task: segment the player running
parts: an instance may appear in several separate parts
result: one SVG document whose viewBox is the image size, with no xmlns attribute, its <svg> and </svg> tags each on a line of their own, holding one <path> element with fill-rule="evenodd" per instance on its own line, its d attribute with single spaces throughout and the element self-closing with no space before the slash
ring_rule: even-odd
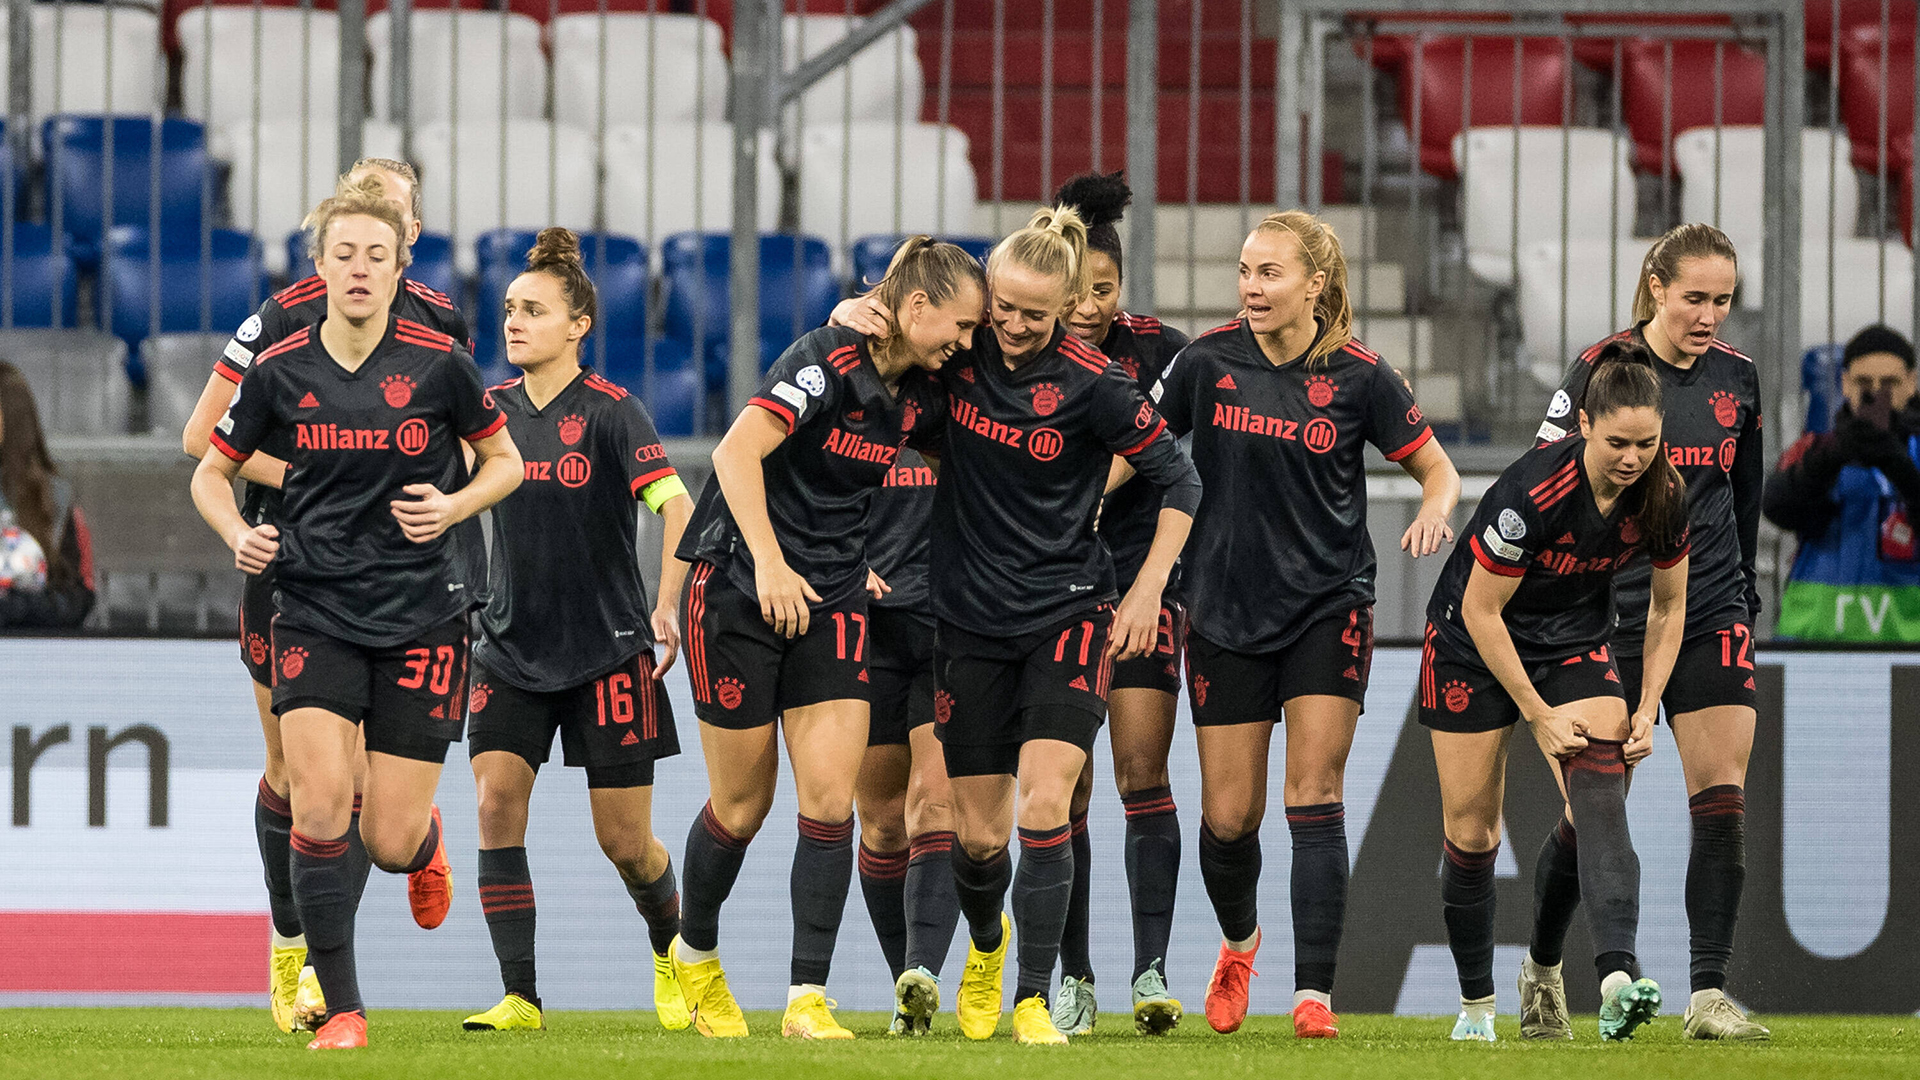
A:
<svg viewBox="0 0 1920 1080">
<path fill-rule="evenodd" d="M 1625 812 L 1626 771 L 1651 750 L 1651 728 L 1683 639 L 1688 606 L 1689 536 L 1685 486 L 1662 446 L 1662 387 L 1650 352 L 1636 343 L 1615 340 L 1602 347 L 1572 408 L 1579 434 L 1535 449 L 1509 466 L 1481 500 L 1466 530 L 1468 542 L 1450 556 L 1432 596 L 1420 678 L 1420 719 L 1431 731 L 1441 791 L 1445 837 L 1441 889 L 1449 938 L 1461 985 L 1462 1010 L 1451 1035 L 1455 1041 L 1495 1041 L 1493 978 L 1495 875 L 1509 741 L 1514 723 L 1525 719 L 1555 772 L 1584 849 L 1577 875 L 1592 927 L 1603 1001 L 1598 1025 L 1602 1040 L 1626 1039 L 1659 1011 L 1658 985 L 1640 975 L 1635 953 L 1641 875 Z M 1652 567 L 1638 705 L 1629 713 L 1613 650 L 1615 579 L 1644 552 Z"/>
<path fill-rule="evenodd" d="M 799 840 L 791 869 L 794 928 L 791 981 L 782 1034 L 802 1038 L 853 1038 L 833 1017 L 825 988 L 852 869 L 852 803 L 869 727 L 868 512 L 905 442 L 929 438 L 946 416 L 946 402 L 933 373 L 970 341 L 985 295 L 979 263 L 961 249 L 920 235 L 903 243 L 871 297 L 895 331 L 883 340 L 835 326 L 809 332 L 786 351 L 713 453 L 714 479 L 703 492 L 677 555 L 693 564 L 684 610 L 688 665 L 711 787 L 710 800 L 690 829 L 686 850 L 681 934 L 670 950 L 672 965 L 699 1030 L 710 1037 L 745 1037 L 748 1028 L 717 958 L 719 912 L 739 872 L 748 845 L 770 811 L 777 775 L 776 720 L 783 728 L 799 801 Z"/>
<path fill-rule="evenodd" d="M 1662 387 L 1665 452 L 1686 482 L 1693 551 L 1689 564 L 1686 635 L 1663 699 L 1685 776 L 1693 833 L 1685 895 L 1692 944 L 1691 995 L 1683 1022 L 1688 1039 L 1767 1040 L 1768 1029 L 1750 1019 L 1724 993 L 1744 875 L 1744 782 L 1756 724 L 1752 627 L 1760 611 L 1755 566 L 1764 474 L 1758 365 L 1714 336 L 1730 309 L 1737 278 L 1736 250 L 1725 235 L 1708 224 L 1686 224 L 1658 239 L 1645 257 L 1634 301 L 1635 326 L 1583 351 L 1552 400 L 1538 435 L 1543 442 L 1562 438 L 1572 426 L 1572 403 L 1585 388 L 1596 358 L 1610 341 L 1631 341 L 1652 351 Z M 1538 856 L 1535 919 L 1530 950 L 1520 973 L 1521 1031 L 1527 1038 L 1572 1039 L 1561 968 L 1564 937 L 1580 898 L 1577 836 L 1571 820 L 1550 833 Z M 1638 712 L 1650 574 L 1638 563 L 1616 578 L 1621 625 L 1612 640 L 1630 711 Z"/>
<path fill-rule="evenodd" d="M 933 518 L 932 596 L 935 618 L 935 721 L 951 779 L 958 838 L 952 866 L 971 945 L 956 1004 L 960 1028 L 972 1040 L 991 1038 L 1000 1021 L 1004 962 L 1011 929 L 1001 907 L 1011 883 L 1013 916 L 1021 932 L 1013 1037 L 1023 1044 L 1064 1044 L 1049 1014 L 1048 991 L 1065 924 L 1073 873 L 1069 817 L 1072 794 L 1104 716 L 1113 662 L 1142 655 L 1155 647 L 1162 593 L 1200 500 L 1200 480 L 1156 413 L 1121 370 L 1065 329 L 1064 319 L 1087 294 L 1086 228 L 1075 210 L 1062 207 L 1037 210 L 1027 226 L 996 245 L 988 264 L 990 334 L 951 360 L 943 376 L 952 403 Z M 1136 581 L 1115 611 L 1112 560 L 1093 528 L 1115 454 L 1128 459 L 1150 481 L 1166 488 L 1155 537 Z M 872 303 L 853 299 L 836 308 L 835 319 L 880 328 Z M 913 1014 L 933 1000 L 908 994 L 911 969 L 896 988 L 897 1010 Z M 1006 847 L 1017 820 L 1022 856 L 1016 878 Z"/>
<path fill-rule="evenodd" d="M 255 834 L 265 874 L 272 922 L 270 953 L 270 1000 L 272 1017 L 283 1031 L 307 1030 L 326 1012 L 317 983 L 305 962 L 307 948 L 292 891 L 288 845 L 292 822 L 279 722 L 271 706 L 272 668 L 270 633 L 277 564 L 270 563 L 262 573 L 246 576 L 240 609 L 240 653 L 251 678 L 266 748 L 266 763 L 255 810 Z M 206 455 L 213 426 L 223 417 L 234 390 L 256 357 L 297 331 L 318 324 L 327 313 L 326 280 L 318 272 L 269 297 L 227 343 L 183 432 L 183 449 L 197 461 Z M 281 488 L 292 446 L 268 444 L 248 460 L 239 473 L 247 481 L 243 514 L 251 524 L 278 524 L 282 503 Z M 449 297 L 403 277 L 396 283 L 391 308 L 396 315 L 448 335 L 472 349 L 464 317 Z M 409 163 L 368 157 L 356 162 L 343 179 L 350 183 L 375 175 L 400 212 L 409 245 L 421 234 L 420 193 L 416 173 Z M 409 877 L 409 897 L 415 920 L 425 929 L 434 929 L 443 921 L 452 898 L 451 887 L 430 868 Z M 484 544 L 477 519 L 462 525 L 470 582 L 485 582 Z M 364 883 L 368 863 L 356 829 L 349 829 L 349 856 Z M 356 774 L 364 775 L 364 751 Z"/>
<path fill-rule="evenodd" d="M 1459 498 L 1460 479 L 1397 371 L 1352 337 L 1346 263 L 1333 230 L 1303 211 L 1269 215 L 1245 240 L 1238 269 L 1244 317 L 1195 339 L 1171 364 L 1151 394 L 1176 433 L 1193 432 L 1193 457 L 1209 493 L 1195 526 L 1184 582 L 1192 623 L 1187 645 L 1189 685 L 1202 771 L 1201 870 L 1224 937 L 1205 999 L 1208 1024 L 1224 1034 L 1242 1026 L 1260 935 L 1257 900 L 1271 739 L 1276 722 L 1286 722 L 1285 811 L 1292 838 L 1291 890 L 1295 955 L 1294 1030 L 1299 1038 L 1337 1038 L 1331 998 L 1345 909 L 1349 863 L 1343 800 L 1344 768 L 1363 705 L 1372 656 L 1375 555 L 1366 525 L 1365 446 L 1371 443 L 1422 485 L 1422 505 L 1399 545 L 1418 559 L 1453 539 L 1448 520 Z"/>
<path fill-rule="evenodd" d="M 464 1020 L 466 1030 L 538 1029 L 544 1026 L 535 973 L 535 899 L 525 844 L 528 808 L 538 769 L 547 759 L 557 728 L 568 766 L 584 767 L 596 836 L 647 925 L 653 956 L 655 1009 L 664 1028 L 680 1030 L 691 1022 L 665 953 L 678 928 L 678 895 L 668 851 L 651 829 L 655 761 L 680 752 L 664 677 L 679 650 L 678 600 L 687 565 L 673 557 L 693 508 L 641 401 L 579 364 L 579 347 L 597 319 L 596 290 L 582 263 L 578 238 L 567 229 L 542 230 L 522 272 L 505 291 L 506 357 L 524 374 L 492 390 L 525 461 L 525 484 L 494 508 L 493 587 L 474 652 L 468 699 L 469 741 L 479 812 L 478 878 L 481 903 L 507 994 L 497 1006 Z M 664 520 L 660 597 L 650 613 L 636 557 L 636 498 Z M 656 666 L 652 646 L 658 641 L 666 655 Z"/>
<path fill-rule="evenodd" d="M 236 553 L 236 566 L 252 575 L 279 564 L 271 638 L 275 675 L 272 699 L 291 780 L 291 886 L 328 1013 L 310 1049 L 365 1047 L 367 1036 L 353 953 L 354 923 L 365 869 L 349 857 L 358 725 L 366 730 L 366 797 L 358 831 L 373 864 L 391 872 L 448 874 L 438 810 L 431 803 L 449 742 L 459 737 L 464 713 L 468 643 L 466 581 L 448 530 L 498 502 L 522 481 L 521 459 L 469 356 L 453 338 L 393 313 L 393 299 L 410 256 L 407 223 L 376 176 L 368 176 L 321 203 L 305 222 L 328 295 L 326 316 L 254 358 L 211 437 L 213 446 L 194 473 L 192 492 L 199 512 Z M 263 445 L 288 450 L 280 523 L 250 523 L 233 504 L 232 481 Z M 471 481 L 449 494 L 465 470 L 455 439 L 472 443 L 479 466 Z"/>
<path fill-rule="evenodd" d="M 1181 1004 L 1168 993 L 1164 969 L 1182 852 L 1167 764 L 1177 708 L 1180 654 L 1187 620 L 1179 600 L 1177 566 L 1162 600 L 1156 646 L 1144 655 L 1114 664 L 1108 702 L 1115 780 L 1126 815 L 1125 859 L 1134 941 L 1132 1000 L 1136 1031 L 1157 1036 L 1172 1030 L 1181 1018 Z M 1055 202 L 1076 208 L 1088 227 L 1089 294 L 1065 319 L 1070 332 L 1116 362 L 1145 394 L 1188 338 L 1153 318 L 1119 311 L 1123 252 L 1117 228 L 1132 197 L 1121 173 L 1076 176 L 1061 187 Z M 1070 1035 L 1090 1034 L 1098 1017 L 1090 952 L 1091 844 L 1086 825 L 1094 778 L 1090 759 L 1075 790 L 1070 819 L 1075 874 L 1061 952 L 1062 979 L 1051 1012 L 1056 1026 Z M 1129 483 L 1108 494 L 1099 517 L 1099 533 L 1114 558 L 1117 591 L 1129 591 L 1150 548 L 1163 495 L 1153 483 Z"/>
</svg>

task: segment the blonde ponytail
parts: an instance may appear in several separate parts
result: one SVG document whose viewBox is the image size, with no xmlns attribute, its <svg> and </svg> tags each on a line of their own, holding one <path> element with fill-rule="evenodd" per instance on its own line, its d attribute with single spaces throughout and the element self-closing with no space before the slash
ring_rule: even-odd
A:
<svg viewBox="0 0 1920 1080">
<path fill-rule="evenodd" d="M 1323 271 L 1327 277 L 1315 302 L 1314 315 L 1324 328 L 1306 360 L 1307 367 L 1324 366 L 1327 358 L 1351 342 L 1353 315 L 1347 284 L 1347 266 L 1341 243 L 1331 228 L 1315 216 L 1302 210 L 1290 210 L 1269 215 L 1256 226 L 1256 231 L 1289 232 L 1298 242 L 1308 275 Z"/>
<path fill-rule="evenodd" d="M 1061 279 L 1067 295 L 1062 311 L 1078 305 L 1090 293 L 1090 276 L 1087 264 L 1088 228 L 1079 213 L 1071 206 L 1038 209 L 1024 228 L 1006 237 L 990 253 L 987 266 L 989 280 L 1009 261 L 1036 274 Z"/>
</svg>

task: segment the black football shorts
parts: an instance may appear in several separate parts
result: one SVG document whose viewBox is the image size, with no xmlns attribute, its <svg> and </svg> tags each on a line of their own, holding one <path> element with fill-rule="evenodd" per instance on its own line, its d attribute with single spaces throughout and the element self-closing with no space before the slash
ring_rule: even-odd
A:
<svg viewBox="0 0 1920 1080">
<path fill-rule="evenodd" d="M 867 656 L 871 641 L 866 592 L 857 590 L 837 603 L 813 610 L 807 632 L 792 639 L 781 637 L 762 616 L 758 599 L 739 590 L 712 563 L 694 562 L 682 600 L 686 658 L 698 719 L 722 728 L 748 730 L 774 723 L 782 711 L 832 700 L 871 700 Z"/>
<path fill-rule="evenodd" d="M 507 751 L 521 756 L 536 772 L 549 757 L 554 735 L 558 730 L 567 767 L 584 767 L 589 788 L 647 787 L 653 785 L 656 760 L 678 754 L 680 750 L 666 687 L 654 678 L 653 652 L 646 650 L 596 678 L 564 690 L 544 692 L 526 690 L 506 682 L 480 662 L 474 662 L 468 697 L 468 742 L 470 758 L 489 751 Z"/>
<path fill-rule="evenodd" d="M 1691 637 L 1683 642 L 1661 700 L 1667 720 L 1709 708 L 1725 706 L 1756 707 L 1754 640 L 1749 627 L 1738 623 Z M 1642 656 L 1619 654 L 1617 663 L 1630 713 L 1638 707 L 1644 670 Z"/>
<path fill-rule="evenodd" d="M 1523 720 L 1519 706 L 1477 656 L 1466 658 L 1449 653 L 1429 626 L 1420 669 L 1420 722 L 1431 729 L 1453 733 L 1482 733 L 1510 726 Z M 1624 698 L 1621 677 L 1610 648 L 1603 644 L 1594 649 L 1528 666 L 1528 679 L 1546 703 L 1554 707 L 1591 698 L 1607 697 Z"/>
<path fill-rule="evenodd" d="M 1188 693 L 1196 726 L 1216 726 L 1281 720 L 1284 702 L 1304 695 L 1344 697 L 1364 705 L 1373 651 L 1373 613 L 1369 605 L 1311 623 L 1294 641 L 1278 650 L 1257 654 L 1239 653 L 1209 641 L 1196 629 L 1187 636 Z"/>
<path fill-rule="evenodd" d="M 871 713 L 868 746 L 908 744 L 911 729 L 934 722 L 933 625 L 929 618 L 904 609 L 869 607 L 870 647 L 868 670 L 871 681 Z"/>
<path fill-rule="evenodd" d="M 273 709 L 281 717 L 302 708 L 320 708 L 362 725 L 367 751 L 443 764 L 449 743 L 460 740 L 464 720 L 468 670 L 468 620 L 464 614 L 394 646 L 372 647 L 289 626 L 276 617 L 271 635 L 274 663 Z"/>
<path fill-rule="evenodd" d="M 934 714 L 950 777 L 1016 774 L 1020 750 L 1027 741 L 1046 739 L 1065 741 L 1090 751 L 1105 716 L 1113 663 L 1105 656 L 1114 609 L 1108 603 L 1039 631 L 1010 637 L 980 635 L 945 622 L 937 623 L 934 648 L 935 694 Z"/>
</svg>

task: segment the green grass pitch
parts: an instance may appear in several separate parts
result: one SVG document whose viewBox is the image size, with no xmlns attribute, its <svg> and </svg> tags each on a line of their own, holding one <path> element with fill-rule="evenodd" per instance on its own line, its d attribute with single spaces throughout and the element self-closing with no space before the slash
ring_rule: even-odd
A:
<svg viewBox="0 0 1920 1080">
<path fill-rule="evenodd" d="M 1660 1017 L 1629 1044 L 1601 1044 L 1583 1017 L 1575 1044 L 1527 1044 L 1517 1040 L 1517 1019 L 1502 1016 L 1498 1045 L 1449 1043 L 1450 1020 L 1347 1015 L 1336 1043 L 1296 1041 L 1286 1017 L 1254 1017 L 1231 1038 L 1213 1034 L 1196 1013 L 1170 1038 L 1135 1037 L 1129 1015 L 1103 1015 L 1096 1034 L 1059 1049 L 1014 1046 L 1008 1016 L 994 1041 L 972 1044 L 958 1036 L 950 1014 L 939 1017 L 932 1038 L 889 1040 L 883 1014 L 846 1014 L 841 1018 L 860 1038 L 849 1044 L 798 1044 L 779 1039 L 777 1013 L 750 1014 L 754 1036 L 744 1041 L 705 1040 L 693 1032 L 664 1033 L 650 1013 L 550 1013 L 545 1033 L 463 1033 L 457 1013 L 395 1010 L 373 1012 L 368 1051 L 320 1054 L 304 1052 L 305 1036 L 283 1036 L 273 1029 L 264 1009 L 0 1009 L 0 1076 L 8 1080 L 351 1077 L 402 1080 L 512 1078 L 690 1080 L 709 1077 L 908 1080 L 987 1076 L 1002 1080 L 1159 1080 L 1443 1078 L 1565 1080 L 1753 1080 L 1775 1077 L 1809 1080 L 1920 1076 L 1920 1020 L 1913 1017 L 1765 1017 L 1775 1041 L 1757 1047 L 1685 1043 L 1677 1017 Z"/>
</svg>

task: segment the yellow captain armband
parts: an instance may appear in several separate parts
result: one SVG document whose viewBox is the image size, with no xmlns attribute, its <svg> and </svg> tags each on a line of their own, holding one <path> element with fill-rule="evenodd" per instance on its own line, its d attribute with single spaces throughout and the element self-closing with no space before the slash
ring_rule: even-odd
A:
<svg viewBox="0 0 1920 1080">
<path fill-rule="evenodd" d="M 689 494 L 680 477 L 676 473 L 649 484 L 641 490 L 641 497 L 651 512 L 658 514 L 665 503 L 675 497 Z"/>
</svg>

